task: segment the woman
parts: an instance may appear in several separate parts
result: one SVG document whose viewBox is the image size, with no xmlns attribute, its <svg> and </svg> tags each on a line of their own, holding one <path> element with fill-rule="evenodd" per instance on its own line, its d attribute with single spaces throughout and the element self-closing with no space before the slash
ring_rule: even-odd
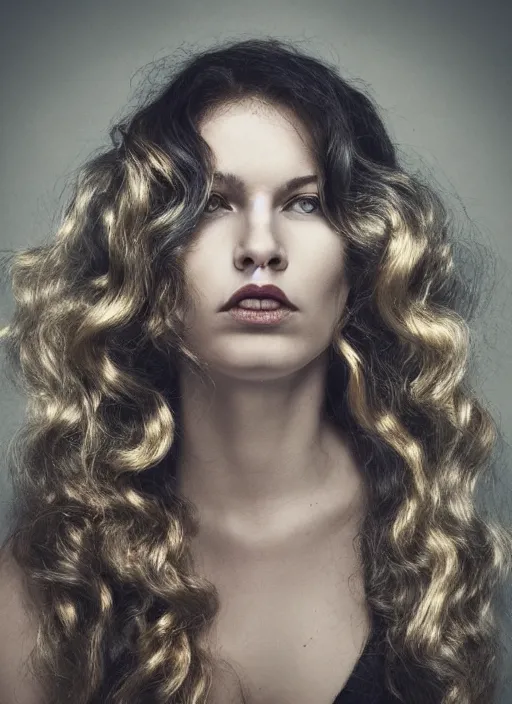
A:
<svg viewBox="0 0 512 704">
<path fill-rule="evenodd" d="M 499 661 L 498 623 L 494 602 L 510 568 L 510 532 L 477 509 L 475 483 L 491 471 L 490 456 L 498 434 L 493 418 L 467 385 L 468 325 L 457 308 L 470 297 L 454 265 L 448 217 L 438 196 L 420 178 L 403 170 L 373 102 L 340 77 L 335 69 L 279 40 L 242 41 L 202 52 L 183 64 L 160 93 L 111 131 L 114 144 L 84 167 L 55 241 L 17 254 L 10 270 L 17 307 L 6 336 L 8 359 L 29 394 L 31 415 L 10 458 L 15 492 L 9 534 L 4 543 L 4 584 L 16 577 L 20 592 L 18 615 L 32 635 L 31 677 L 22 678 L 28 701 L 101 703 L 142 702 L 315 704 L 381 702 L 468 704 L 494 701 Z"/>
</svg>

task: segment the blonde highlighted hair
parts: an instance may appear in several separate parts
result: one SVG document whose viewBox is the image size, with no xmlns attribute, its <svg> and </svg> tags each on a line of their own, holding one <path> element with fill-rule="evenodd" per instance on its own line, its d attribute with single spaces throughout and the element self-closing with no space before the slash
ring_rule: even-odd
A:
<svg viewBox="0 0 512 704">
<path fill-rule="evenodd" d="M 368 486 L 368 509 L 359 538 L 368 606 L 381 623 L 386 665 L 386 687 L 407 704 L 490 704 L 495 696 L 501 663 L 498 612 L 500 594 L 511 567 L 511 528 L 479 504 L 477 491 L 494 478 L 500 428 L 470 384 L 472 307 L 477 299 L 477 277 L 465 278 L 453 255 L 459 245 L 447 208 L 432 187 L 402 167 L 373 101 L 326 63 L 288 43 L 273 38 L 227 43 L 178 62 L 164 86 L 111 131 L 112 145 L 94 156 L 80 169 L 56 236 L 44 243 L 15 253 L 8 263 L 16 309 L 2 339 L 11 378 L 28 397 L 27 417 L 7 457 L 14 491 L 5 544 L 24 573 L 39 631 L 31 663 L 49 702 L 84 704 L 200 704 L 206 702 L 214 663 L 198 641 L 214 620 L 219 604 L 215 587 L 193 571 L 188 544 L 197 529 L 197 510 L 175 492 L 175 463 L 181 439 L 178 361 L 202 369 L 199 359 L 185 346 L 181 314 L 192 301 L 184 284 L 182 260 L 207 203 L 213 157 L 198 131 L 198 122 L 212 106 L 252 96 L 290 109 L 307 125 L 319 159 L 321 209 L 345 242 L 350 293 L 333 340 L 326 389 L 326 412 L 347 430 Z"/>
</svg>

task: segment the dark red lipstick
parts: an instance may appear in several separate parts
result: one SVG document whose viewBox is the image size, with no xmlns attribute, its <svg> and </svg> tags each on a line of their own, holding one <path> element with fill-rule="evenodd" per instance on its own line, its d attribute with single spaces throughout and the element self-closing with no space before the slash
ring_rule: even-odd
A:
<svg viewBox="0 0 512 704">
<path fill-rule="evenodd" d="M 296 306 L 290 302 L 285 293 L 279 287 L 272 285 L 261 285 L 249 284 L 238 289 L 220 309 L 220 312 L 227 311 L 238 304 L 242 299 L 272 299 L 277 301 L 291 310 L 297 310 Z"/>
</svg>

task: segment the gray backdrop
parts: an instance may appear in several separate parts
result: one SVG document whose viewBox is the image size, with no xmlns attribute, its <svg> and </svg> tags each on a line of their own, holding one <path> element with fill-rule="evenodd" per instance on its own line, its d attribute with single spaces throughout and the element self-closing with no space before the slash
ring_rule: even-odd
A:
<svg viewBox="0 0 512 704">
<path fill-rule="evenodd" d="M 382 109 L 384 119 L 408 163 L 428 169 L 459 212 L 469 218 L 486 244 L 490 244 L 498 255 L 497 284 L 493 306 L 485 320 L 480 359 L 479 388 L 500 421 L 508 444 L 503 479 L 509 493 L 512 485 L 509 444 L 512 425 L 511 285 L 512 241 L 510 233 L 512 214 L 510 130 L 512 91 L 510 73 L 512 46 L 510 35 L 512 12 L 506 0 L 475 3 L 459 0 L 307 0 L 187 0 L 181 3 L 175 0 L 56 2 L 3 2 L 0 35 L 1 124 L 0 139 L 0 248 L 17 248 L 36 243 L 53 228 L 59 196 L 71 171 L 94 149 L 108 142 L 107 131 L 113 119 L 132 101 L 147 64 L 178 49 L 181 44 L 199 48 L 221 39 L 271 34 L 280 38 L 306 40 L 305 47 L 338 64 L 345 77 L 363 79 Z M 23 404 L 1 378 L 0 443 L 2 452 L 22 418 Z M 10 494 L 7 478 L 1 473 L 0 529 Z M 2 325 L 12 308 L 9 291 L 2 291 Z M 502 704 L 512 703 L 511 684 L 501 698 Z M 507 669 L 512 671 L 511 660 L 507 655 Z"/>
</svg>

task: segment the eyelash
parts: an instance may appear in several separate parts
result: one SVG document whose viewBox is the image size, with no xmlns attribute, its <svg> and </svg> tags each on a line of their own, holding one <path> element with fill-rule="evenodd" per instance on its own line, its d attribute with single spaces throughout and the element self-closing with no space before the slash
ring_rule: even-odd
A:
<svg viewBox="0 0 512 704">
<path fill-rule="evenodd" d="M 303 200 L 312 202 L 319 208 L 315 211 L 309 212 L 304 212 L 301 214 L 307 215 L 311 215 L 315 214 L 319 211 L 320 207 L 320 201 L 317 196 L 313 196 L 299 195 L 288 202 L 284 209 L 287 209 L 296 202 Z M 210 199 L 214 197 L 218 198 L 222 203 L 226 204 L 226 200 L 219 193 L 213 193 L 210 195 Z M 212 215 L 218 210 L 211 211 L 204 210 L 207 215 Z"/>
</svg>

